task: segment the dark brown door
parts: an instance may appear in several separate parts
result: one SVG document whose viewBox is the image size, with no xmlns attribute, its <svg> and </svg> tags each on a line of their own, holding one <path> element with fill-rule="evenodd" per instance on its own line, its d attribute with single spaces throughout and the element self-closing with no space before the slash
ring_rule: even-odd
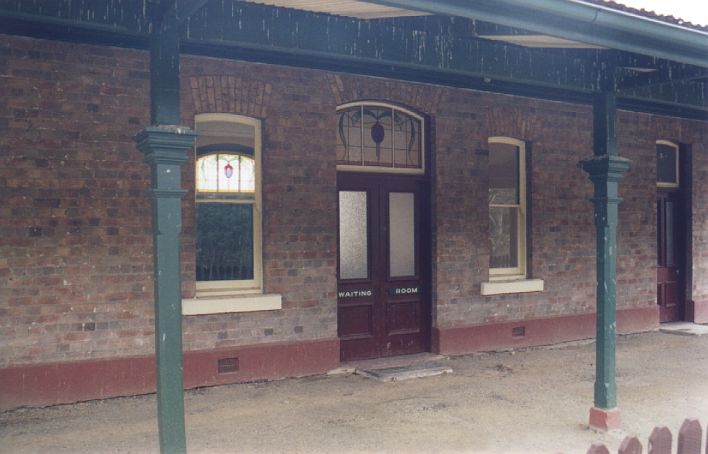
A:
<svg viewBox="0 0 708 454">
<path fill-rule="evenodd" d="M 657 300 L 660 311 L 660 321 L 665 322 L 681 320 L 684 314 L 683 276 L 685 275 L 683 268 L 685 263 L 685 252 L 682 221 L 683 217 L 683 210 L 680 191 L 658 191 L 657 196 Z"/>
<path fill-rule="evenodd" d="M 341 344 L 341 360 L 352 360 L 421 352 L 429 348 L 430 315 L 428 267 L 427 198 L 425 179 L 388 175 L 383 176 L 341 173 L 338 175 L 339 203 L 338 331 Z"/>
</svg>

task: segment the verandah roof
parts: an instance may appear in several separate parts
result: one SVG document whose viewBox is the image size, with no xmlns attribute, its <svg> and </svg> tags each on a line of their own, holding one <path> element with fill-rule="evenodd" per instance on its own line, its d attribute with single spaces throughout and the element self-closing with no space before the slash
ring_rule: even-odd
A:
<svg viewBox="0 0 708 454">
<path fill-rule="evenodd" d="M 179 32 L 182 52 L 365 74 L 577 102 L 589 103 L 605 65 L 616 68 L 618 104 L 619 108 L 701 119 L 708 118 L 708 32 L 585 2 L 566 0 L 380 0 L 356 1 L 290 0 L 226 1 L 200 0 L 107 0 L 103 2 L 84 0 L 0 0 L 0 25 L 6 33 L 146 48 L 150 32 L 166 10 L 182 11 L 185 18 Z"/>
</svg>

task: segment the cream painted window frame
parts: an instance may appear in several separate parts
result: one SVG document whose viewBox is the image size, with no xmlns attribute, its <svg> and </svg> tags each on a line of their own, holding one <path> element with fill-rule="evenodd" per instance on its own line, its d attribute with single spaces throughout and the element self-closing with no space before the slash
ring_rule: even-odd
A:
<svg viewBox="0 0 708 454">
<path fill-rule="evenodd" d="M 526 145 L 524 141 L 508 137 L 498 136 L 488 137 L 488 144 L 496 143 L 513 145 L 517 148 L 519 167 L 519 198 L 517 224 L 517 243 L 518 267 L 496 268 L 489 267 L 489 281 L 508 281 L 526 279 L 527 275 L 527 230 L 526 219 L 527 205 L 526 194 L 527 190 L 526 171 Z M 494 205 L 496 207 L 516 207 L 516 205 Z M 493 205 L 488 203 L 488 209 Z"/>
<path fill-rule="evenodd" d="M 196 299 L 219 297 L 237 296 L 244 294 L 262 294 L 263 289 L 262 252 L 262 136 L 261 120 L 255 118 L 234 114 L 218 113 L 195 114 L 195 130 L 199 133 L 198 123 L 206 123 L 212 121 L 218 121 L 245 124 L 254 127 L 255 192 L 253 201 L 234 199 L 209 199 L 208 203 L 225 203 L 248 204 L 253 205 L 253 238 L 254 278 L 249 280 L 196 281 Z M 195 192 L 195 203 L 201 203 L 196 198 L 196 189 Z M 195 149 L 195 173 L 196 171 L 196 147 Z"/>
<path fill-rule="evenodd" d="M 656 163 L 657 179 L 656 186 L 660 188 L 680 188 L 680 148 L 678 144 L 667 140 L 657 140 L 655 145 L 663 145 L 671 147 L 675 149 L 676 155 L 675 165 L 676 179 L 676 183 L 660 182 L 658 180 L 658 160 Z"/>
<path fill-rule="evenodd" d="M 419 175 L 425 174 L 426 168 L 426 128 L 425 119 L 420 115 L 412 111 L 394 104 L 382 102 L 370 101 L 358 101 L 339 105 L 336 110 L 338 115 L 339 111 L 354 107 L 360 107 L 362 108 L 366 106 L 383 107 L 399 111 L 420 121 L 421 129 L 421 167 L 416 169 L 408 168 L 385 167 L 360 165 L 337 164 L 335 168 L 339 171 L 376 173 L 398 174 Z"/>
</svg>

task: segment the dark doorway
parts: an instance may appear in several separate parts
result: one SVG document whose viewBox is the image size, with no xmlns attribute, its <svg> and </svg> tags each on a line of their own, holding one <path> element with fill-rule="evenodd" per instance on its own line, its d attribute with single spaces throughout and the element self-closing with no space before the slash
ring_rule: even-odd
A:
<svg viewBox="0 0 708 454">
<path fill-rule="evenodd" d="M 428 202 L 427 184 L 424 177 L 351 173 L 338 173 L 339 208 L 338 316 L 338 332 L 341 343 L 341 357 L 342 361 L 422 352 L 429 349 L 430 311 Z"/>
<path fill-rule="evenodd" d="M 685 219 L 682 194 L 677 190 L 658 190 L 657 195 L 657 301 L 660 311 L 660 322 L 666 322 L 682 320 L 684 316 L 685 288 L 683 281 L 685 275 L 686 253 L 683 219 Z"/>
</svg>

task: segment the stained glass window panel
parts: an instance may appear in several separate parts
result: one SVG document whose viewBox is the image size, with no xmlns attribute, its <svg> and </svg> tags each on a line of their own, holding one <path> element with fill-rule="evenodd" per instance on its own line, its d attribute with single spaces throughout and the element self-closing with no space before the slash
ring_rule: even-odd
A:
<svg viewBox="0 0 708 454">
<path fill-rule="evenodd" d="M 203 192 L 218 193 L 251 193 L 255 191 L 255 163 L 252 158 L 240 155 L 216 153 L 202 156 L 197 159 L 196 170 L 197 170 L 196 183 L 197 193 Z"/>
<path fill-rule="evenodd" d="M 197 168 L 196 185 L 197 191 L 203 191 L 216 192 L 218 189 L 218 155 L 207 155 L 197 160 Z"/>
<path fill-rule="evenodd" d="M 422 122 L 418 119 L 393 107 L 374 105 L 359 105 L 338 112 L 338 123 L 336 153 L 337 164 L 377 167 L 412 168 L 422 169 Z"/>
<path fill-rule="evenodd" d="M 389 108 L 380 108 L 363 106 L 363 136 L 364 164 L 376 166 L 392 166 L 392 110 Z"/>
<path fill-rule="evenodd" d="M 255 191 L 255 164 L 254 160 L 240 155 L 239 190 L 242 192 L 251 192 Z"/>
<path fill-rule="evenodd" d="M 361 141 L 362 137 L 361 120 L 361 106 L 356 107 L 339 113 L 337 141 L 337 161 L 340 163 L 355 164 L 361 165 Z"/>
<path fill-rule="evenodd" d="M 420 155 L 421 151 L 420 136 L 420 124 L 416 119 L 397 111 L 394 114 L 394 139 L 395 167 L 410 167 L 415 168 L 420 167 Z"/>
</svg>

